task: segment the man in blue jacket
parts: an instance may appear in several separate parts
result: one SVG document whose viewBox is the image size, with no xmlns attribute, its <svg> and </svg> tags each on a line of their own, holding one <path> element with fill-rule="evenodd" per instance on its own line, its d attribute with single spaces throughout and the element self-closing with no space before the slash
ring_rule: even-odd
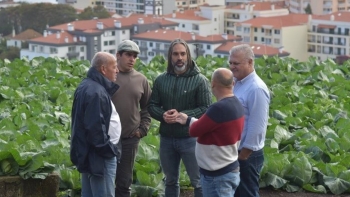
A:
<svg viewBox="0 0 350 197">
<path fill-rule="evenodd" d="M 87 73 L 87 78 L 84 79 L 75 91 L 72 112 L 72 121 L 71 146 L 70 157 L 72 162 L 82 174 L 82 197 L 115 197 L 115 184 L 116 168 L 118 151 L 116 145 L 119 141 L 121 130 L 121 126 L 119 116 L 111 100 L 111 96 L 116 92 L 119 87 L 115 83 L 118 71 L 116 59 L 113 55 L 103 52 L 99 52 L 93 58 L 91 62 L 92 66 Z"/>
</svg>

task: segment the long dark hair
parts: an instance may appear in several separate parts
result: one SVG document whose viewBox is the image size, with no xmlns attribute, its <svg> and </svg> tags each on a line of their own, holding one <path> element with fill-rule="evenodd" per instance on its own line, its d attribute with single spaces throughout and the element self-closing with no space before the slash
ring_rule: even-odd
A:
<svg viewBox="0 0 350 197">
<path fill-rule="evenodd" d="M 178 38 L 173 41 L 172 42 L 168 51 L 168 64 L 167 71 L 168 73 L 173 72 L 174 72 L 174 67 L 172 63 L 172 57 L 173 47 L 177 44 L 182 44 L 186 49 L 187 60 L 187 64 L 188 68 L 192 68 L 193 66 L 191 55 L 188 44 L 182 39 Z"/>
</svg>

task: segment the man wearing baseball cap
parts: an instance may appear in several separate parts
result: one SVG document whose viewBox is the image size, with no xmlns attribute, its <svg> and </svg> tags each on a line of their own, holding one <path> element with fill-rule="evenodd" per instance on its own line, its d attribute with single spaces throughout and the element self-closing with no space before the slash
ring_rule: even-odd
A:
<svg viewBox="0 0 350 197">
<path fill-rule="evenodd" d="M 116 179 L 116 196 L 121 197 L 130 197 L 134 162 L 137 153 L 139 141 L 142 137 L 146 136 L 151 122 L 151 117 L 147 110 L 147 106 L 151 93 L 151 89 L 146 77 L 142 74 L 134 69 L 137 57 L 140 52 L 138 45 L 134 42 L 130 40 L 123 40 L 118 46 L 116 55 L 118 64 L 119 73 L 116 82 L 120 87 L 118 91 L 112 96 L 112 100 L 118 113 L 119 113 L 122 128 L 121 137 L 120 139 L 122 146 L 120 163 L 118 165 Z"/>
</svg>

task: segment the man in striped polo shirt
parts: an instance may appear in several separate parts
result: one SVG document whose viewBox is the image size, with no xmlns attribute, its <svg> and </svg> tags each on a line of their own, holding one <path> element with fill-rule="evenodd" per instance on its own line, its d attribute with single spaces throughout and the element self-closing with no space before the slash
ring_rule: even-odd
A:
<svg viewBox="0 0 350 197">
<path fill-rule="evenodd" d="M 177 121 L 182 124 L 190 125 L 190 135 L 193 137 L 198 137 L 196 145 L 196 158 L 200 168 L 201 178 L 200 177 L 204 197 L 233 197 L 234 193 L 240 182 L 238 155 L 238 149 L 244 124 L 244 108 L 236 96 L 232 93 L 233 83 L 233 74 L 229 69 L 223 68 L 219 68 L 213 72 L 211 85 L 212 91 L 218 102 L 211 105 L 203 116 L 198 119 L 187 115 L 183 113 L 179 113 Z"/>
</svg>

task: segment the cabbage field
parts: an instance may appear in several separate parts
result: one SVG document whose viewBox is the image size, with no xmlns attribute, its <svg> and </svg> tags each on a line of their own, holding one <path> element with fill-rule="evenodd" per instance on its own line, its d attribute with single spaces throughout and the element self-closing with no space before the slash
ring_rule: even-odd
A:
<svg viewBox="0 0 350 197">
<path fill-rule="evenodd" d="M 303 191 L 338 194 L 350 192 L 350 124 L 349 120 L 350 104 L 350 61 L 342 65 L 338 65 L 331 60 L 321 62 L 311 57 L 308 62 L 299 62 L 294 59 L 283 59 L 276 57 L 263 57 L 256 60 L 255 65 L 256 71 L 267 84 L 271 93 L 271 101 L 265 151 L 265 163 L 261 176 L 260 187 L 272 187 L 290 192 Z M 68 60 L 57 58 L 36 58 L 30 61 L 26 59 L 10 61 L 0 59 L 0 176 L 8 176 L 19 175 L 24 179 L 33 178 L 43 179 L 50 173 L 54 171 L 58 173 L 61 179 L 60 188 L 62 197 L 70 190 L 78 192 L 80 188 L 80 176 L 69 159 L 70 116 L 74 90 L 85 76 L 89 66 L 89 61 Z M 149 134 L 141 140 L 135 166 L 133 193 L 142 197 L 159 196 L 165 191 L 162 183 L 163 175 L 160 168 L 158 151 L 159 145 L 158 127 L 159 123 L 153 119 Z M 166 70 L 166 62 L 163 57 L 157 56 L 147 65 L 138 61 L 135 68 L 146 75 L 151 85 L 156 77 Z M 210 79 L 215 68 L 222 67 L 227 67 L 227 60 L 215 57 L 200 57 L 196 60 L 204 75 Z M 190 184 L 183 168 L 179 182 L 184 189 L 189 188 Z"/>
</svg>

